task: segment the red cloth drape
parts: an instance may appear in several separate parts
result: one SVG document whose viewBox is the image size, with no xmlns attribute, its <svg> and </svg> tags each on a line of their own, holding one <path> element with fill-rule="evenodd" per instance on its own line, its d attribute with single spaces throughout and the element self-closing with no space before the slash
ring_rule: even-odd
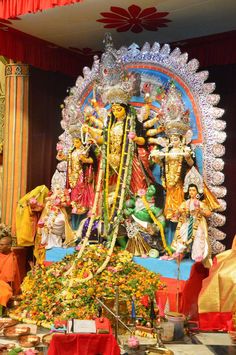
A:
<svg viewBox="0 0 236 355">
<path fill-rule="evenodd" d="M 74 52 L 68 50 L 60 47 L 54 46 L 50 43 L 9 27 L 7 31 L 0 30 L 0 55 L 6 56 L 8 58 L 46 70 L 56 72 L 56 71 L 64 73 L 68 75 L 76 77 L 84 65 L 83 61 L 83 57 Z"/>
<path fill-rule="evenodd" d="M 191 320 L 197 320 L 198 318 L 198 296 L 202 286 L 202 282 L 204 278 L 206 278 L 209 274 L 209 270 L 204 267 L 202 263 L 198 262 L 196 262 L 192 267 L 189 279 L 186 282 L 183 289 L 180 307 L 180 312 L 184 314 L 189 317 L 190 317 Z"/>
<path fill-rule="evenodd" d="M 199 314 L 199 328 L 200 330 L 209 331 L 220 331 L 218 330 L 224 331 L 233 330 L 232 323 L 232 312 L 210 312 L 206 313 L 203 313 Z"/>
<path fill-rule="evenodd" d="M 79 334 L 59 335 L 55 334 L 50 342 L 50 346 L 48 351 L 48 355 L 93 355 L 97 354 L 110 355 L 120 355 L 120 350 L 118 345 L 113 335 L 111 334 Z"/>
<path fill-rule="evenodd" d="M 209 66 L 222 65 L 236 64 L 236 50 L 235 46 L 236 40 L 236 31 L 229 31 L 231 32 L 220 33 L 213 35 L 185 40 L 175 43 L 170 44 L 173 48 L 177 45 L 181 50 L 181 52 L 187 52 L 189 59 L 196 58 L 200 64 L 200 68 Z"/>
<path fill-rule="evenodd" d="M 186 281 L 182 280 L 178 280 L 170 278 L 162 277 L 161 275 L 160 279 L 165 285 L 166 283 L 166 288 L 163 290 L 156 291 L 155 295 L 157 304 L 160 310 L 160 315 L 163 316 L 166 310 L 172 311 L 176 311 L 175 312 L 180 310 L 181 301 L 182 297 L 182 292 Z"/>
<path fill-rule="evenodd" d="M 5 19 L 12 18 L 28 13 L 35 13 L 38 11 L 42 11 L 42 10 L 58 6 L 70 5 L 71 4 L 81 2 L 81 0 L 1 0 L 0 3 L 0 18 Z"/>
</svg>

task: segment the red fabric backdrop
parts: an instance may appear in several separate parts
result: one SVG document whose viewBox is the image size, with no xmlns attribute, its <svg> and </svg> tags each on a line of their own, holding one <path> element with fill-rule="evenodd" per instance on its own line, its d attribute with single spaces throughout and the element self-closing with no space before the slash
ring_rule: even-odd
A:
<svg viewBox="0 0 236 355">
<path fill-rule="evenodd" d="M 71 4 L 81 2 L 81 0 L 1 0 L 0 3 L 0 18 L 6 19 L 11 18 L 28 13 L 32 13 L 57 6 L 62 6 Z"/>
<path fill-rule="evenodd" d="M 67 95 L 66 89 L 74 85 L 74 79 L 59 73 L 56 73 L 45 71 L 31 67 L 30 70 L 29 95 L 29 153 L 27 179 L 27 192 L 39 185 L 44 184 L 50 188 L 51 179 L 56 167 L 56 145 L 59 135 L 63 133 L 63 131 L 60 125 L 61 117 L 61 110 L 60 106 Z"/>
</svg>

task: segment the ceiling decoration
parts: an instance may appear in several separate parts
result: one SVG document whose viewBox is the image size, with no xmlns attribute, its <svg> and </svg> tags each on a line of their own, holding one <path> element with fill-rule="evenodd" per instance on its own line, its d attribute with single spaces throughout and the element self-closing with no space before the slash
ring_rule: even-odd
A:
<svg viewBox="0 0 236 355">
<path fill-rule="evenodd" d="M 101 12 L 101 14 L 104 18 L 96 20 L 98 22 L 105 23 L 104 28 L 110 29 L 113 28 L 117 30 L 117 32 L 123 32 L 130 31 L 134 33 L 139 33 L 144 30 L 151 31 L 157 31 L 161 27 L 167 27 L 167 23 L 171 21 L 165 17 L 170 13 L 166 12 L 158 12 L 156 7 L 142 8 L 134 4 L 129 6 L 127 10 L 125 8 L 112 6 L 110 7 L 111 12 Z"/>
</svg>

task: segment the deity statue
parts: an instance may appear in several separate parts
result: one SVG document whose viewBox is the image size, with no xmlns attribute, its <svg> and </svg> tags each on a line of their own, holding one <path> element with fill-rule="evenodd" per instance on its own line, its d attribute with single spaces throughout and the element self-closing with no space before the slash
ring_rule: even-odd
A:
<svg viewBox="0 0 236 355">
<path fill-rule="evenodd" d="M 158 198 L 156 195 L 156 189 L 154 185 L 149 185 L 148 190 L 139 190 L 136 199 L 132 198 L 126 201 L 124 213 L 128 216 L 130 216 L 130 219 L 126 221 L 126 223 L 128 234 L 128 241 L 126 249 L 135 255 L 141 255 L 146 253 L 152 248 L 162 251 L 164 246 L 166 247 L 165 242 L 165 237 L 163 241 L 165 222 L 165 218 L 163 214 L 163 210 L 159 207 L 156 206 L 156 199 Z M 143 253 L 139 252 L 141 245 L 142 247 Z"/>
<path fill-rule="evenodd" d="M 38 223 L 38 232 L 36 237 L 35 246 L 35 255 L 38 263 L 41 263 L 44 259 L 45 249 L 50 249 L 54 247 L 61 247 L 64 245 L 70 244 L 70 242 L 74 240 L 74 234 L 71 228 L 69 221 L 68 215 L 66 211 L 66 207 L 70 206 L 70 201 L 69 194 L 67 190 L 63 190 L 60 186 L 56 186 L 53 192 L 48 198 Z"/>
<path fill-rule="evenodd" d="M 184 189 L 187 195 L 187 199 L 179 206 L 179 220 L 171 247 L 179 254 L 190 252 L 191 254 L 191 258 L 197 262 L 203 262 L 205 266 L 210 267 L 211 250 L 208 238 L 208 229 L 206 219 L 211 216 L 211 211 L 206 202 L 201 200 L 204 198 L 203 193 L 203 180 L 195 167 L 193 167 L 186 176 L 185 180 Z"/>
<path fill-rule="evenodd" d="M 75 231 L 78 227 L 79 220 L 78 215 L 83 215 L 93 206 L 94 196 L 94 179 L 95 169 L 94 169 L 96 158 L 91 144 L 84 145 L 78 135 L 78 137 L 73 138 L 73 146 L 70 150 L 67 159 L 67 187 L 70 191 L 70 196 L 72 211 L 72 227 Z"/>
<path fill-rule="evenodd" d="M 191 94 L 176 76 L 161 72 L 149 63 L 156 60 L 149 56 L 149 46 L 145 47 L 138 58 L 134 57 L 132 48 L 116 51 L 108 39 L 105 43 L 105 50 L 100 59 L 96 58 L 91 70 L 85 66 L 83 73 L 84 77 L 79 77 L 66 100 L 62 113 L 63 119 L 61 124 L 66 133 L 70 132 L 71 126 L 76 124 L 81 132 L 82 143 L 75 144 L 67 160 L 67 187 L 71 189 L 72 211 L 83 217 L 76 231 L 76 238 L 81 243 L 78 258 L 84 253 L 87 244 L 92 238 L 98 242 L 107 240 L 107 256 L 96 272 L 101 273 L 108 263 L 115 245 L 119 238 L 127 241 L 127 237 L 134 235 L 142 229 L 140 222 L 147 225 L 153 236 L 158 231 L 156 220 L 162 227 L 161 241 L 166 252 L 170 255 L 171 251 L 166 242 L 167 233 L 171 235 L 170 246 L 178 222 L 179 208 L 184 200 L 183 188 L 185 176 L 193 166 L 195 156 L 202 172 L 202 154 L 204 154 L 204 137 L 199 133 L 201 118 L 198 109 Z M 93 173 L 94 196 L 89 199 L 90 205 L 77 204 L 78 196 L 83 189 L 75 188 L 84 175 L 84 167 Z M 148 192 L 151 186 L 155 187 L 155 203 L 147 198 L 144 202 L 139 194 L 141 190 Z M 96 148 L 97 168 L 95 172 L 89 149 L 92 145 Z M 131 208 L 135 210 L 128 216 L 126 209 L 128 201 L 135 201 Z M 69 145 L 66 140 L 61 150 L 63 154 L 67 150 Z M 139 60 L 144 57 L 150 65 L 146 67 Z M 214 203 L 212 195 L 206 195 L 204 190 L 204 197 Z M 85 154 L 81 150 L 85 152 L 86 162 L 79 158 Z M 143 216 L 146 220 L 139 219 L 136 215 Z M 164 215 L 157 215 L 161 209 Z M 163 216 L 163 223 L 157 219 Z M 213 215 L 214 223 L 218 216 Z M 216 166 L 220 161 L 216 160 L 214 166 Z M 222 177 L 218 173 L 217 180 Z M 208 204 L 209 211 L 213 210 Z M 153 50 L 158 50 L 154 45 Z"/>
<path fill-rule="evenodd" d="M 154 162 L 160 165 L 161 169 L 161 177 L 163 186 L 166 191 L 166 195 L 164 213 L 166 219 L 172 222 L 177 222 L 178 210 L 179 206 L 184 199 L 183 185 L 184 177 L 187 172 L 194 164 L 193 153 L 189 145 L 186 144 L 186 137 L 189 141 L 190 129 L 188 111 L 186 111 L 182 101 L 181 95 L 173 85 L 170 88 L 166 97 L 162 103 L 162 112 L 165 125 L 165 134 L 168 138 L 152 138 L 148 140 L 151 143 L 157 144 L 163 148 L 152 150 L 151 155 Z"/>
<path fill-rule="evenodd" d="M 100 130 L 95 127 L 85 124 L 83 127 L 84 132 L 87 132 L 96 143 L 101 146 L 101 158 L 103 166 L 103 170 L 101 176 L 101 181 L 103 196 L 99 201 L 100 205 L 96 207 L 96 211 L 100 211 L 104 225 L 104 234 L 109 235 L 113 233 L 113 226 L 116 218 L 123 218 L 123 207 L 126 200 L 129 196 L 135 196 L 140 189 L 147 189 L 149 185 L 155 183 L 150 167 L 149 156 L 149 152 L 145 143 L 145 138 L 143 129 L 141 124 L 137 119 L 136 111 L 127 102 L 127 93 L 120 87 L 116 87 L 113 98 L 113 89 L 111 88 L 109 94 L 109 98 L 111 101 L 111 112 L 108 116 L 107 123 L 103 130 Z M 118 228 L 116 233 L 119 234 Z"/>
<path fill-rule="evenodd" d="M 94 205 L 90 212 L 91 217 L 90 219 L 91 228 L 88 228 L 87 237 L 93 224 L 93 219 L 99 215 L 103 224 L 102 233 L 109 240 L 115 240 L 120 233 L 121 228 L 121 223 L 124 219 L 124 205 L 126 200 L 131 196 L 135 196 L 140 189 L 147 189 L 150 184 L 156 184 L 156 192 L 160 197 L 159 201 L 161 204 L 162 198 L 162 188 L 155 183 L 154 177 L 150 168 L 149 151 L 145 136 L 145 130 L 137 115 L 135 108 L 131 106 L 129 102 L 135 91 L 137 76 L 126 75 L 109 50 L 102 56 L 101 73 L 100 80 L 97 85 L 95 92 L 100 99 L 98 103 L 95 96 L 91 99 L 91 105 L 94 109 L 94 113 L 86 108 L 86 113 L 90 112 L 86 117 L 86 121 L 82 126 L 83 132 L 87 133 L 89 137 L 100 149 L 100 160 L 97 181 L 97 190 L 95 194 Z M 107 112 L 104 118 L 104 108 L 108 103 Z"/>
</svg>

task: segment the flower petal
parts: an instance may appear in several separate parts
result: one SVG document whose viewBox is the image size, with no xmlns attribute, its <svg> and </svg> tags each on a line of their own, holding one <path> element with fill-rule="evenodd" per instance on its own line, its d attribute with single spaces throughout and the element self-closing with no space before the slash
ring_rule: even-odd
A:
<svg viewBox="0 0 236 355">
<path fill-rule="evenodd" d="M 124 18 L 125 17 L 120 16 L 117 14 L 115 14 L 111 12 L 101 12 L 100 15 L 104 16 L 102 17 L 113 18 L 117 19 L 128 20 Z"/>
<path fill-rule="evenodd" d="M 141 8 L 139 6 L 135 5 L 132 5 L 128 7 L 128 9 L 130 13 L 131 16 L 135 18 L 138 17 L 141 11 Z"/>
<path fill-rule="evenodd" d="M 130 18 L 130 15 L 128 11 L 120 7 L 111 6 L 110 10 L 115 13 L 120 15 L 121 16 L 126 18 Z"/>
<path fill-rule="evenodd" d="M 157 12 L 157 9 L 154 7 L 150 7 L 148 8 L 147 8 L 143 10 L 142 11 L 139 15 L 140 19 L 142 16 L 142 18 L 146 16 L 150 15 Z"/>
<path fill-rule="evenodd" d="M 123 26 L 121 26 L 117 28 L 117 32 L 125 32 L 130 30 L 131 26 L 131 24 L 127 23 L 129 24 L 127 24 Z"/>
<path fill-rule="evenodd" d="M 159 27 L 158 25 L 146 23 L 147 24 L 143 23 L 142 24 L 143 28 L 148 31 L 157 31 Z"/>
<path fill-rule="evenodd" d="M 141 25 L 140 24 L 136 24 L 132 26 L 131 31 L 135 33 L 139 33 L 143 31 L 143 29 Z"/>
</svg>

